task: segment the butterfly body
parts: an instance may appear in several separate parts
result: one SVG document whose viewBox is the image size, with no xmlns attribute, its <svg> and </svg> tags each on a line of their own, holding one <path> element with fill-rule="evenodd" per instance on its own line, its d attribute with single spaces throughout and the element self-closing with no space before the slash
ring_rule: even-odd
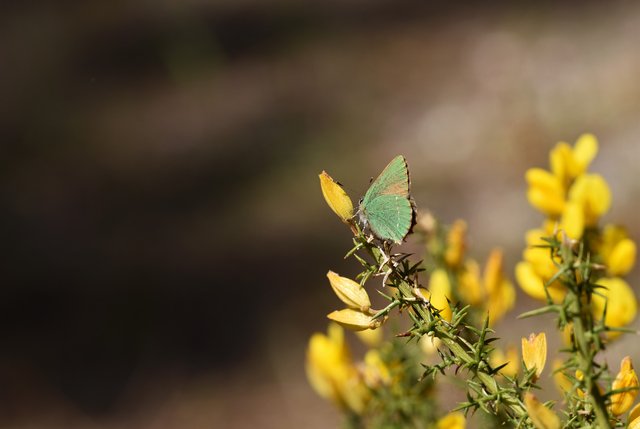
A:
<svg viewBox="0 0 640 429">
<path fill-rule="evenodd" d="M 415 223 L 415 207 L 409 193 L 410 182 L 407 163 L 403 156 L 399 155 L 392 160 L 372 183 L 359 204 L 359 217 L 364 227 L 370 230 L 374 236 L 383 241 L 391 241 L 398 244 L 402 242 Z"/>
</svg>

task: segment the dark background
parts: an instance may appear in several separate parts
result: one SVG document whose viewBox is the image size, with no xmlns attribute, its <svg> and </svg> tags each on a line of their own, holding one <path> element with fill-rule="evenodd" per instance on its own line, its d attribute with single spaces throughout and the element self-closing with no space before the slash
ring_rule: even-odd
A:
<svg viewBox="0 0 640 429">
<path fill-rule="evenodd" d="M 355 201 L 389 160 L 401 152 L 409 160 L 416 203 L 447 221 L 463 216 L 470 223 L 472 254 L 483 261 L 492 246 L 506 249 L 509 272 L 520 257 L 524 231 L 542 220 L 526 203 L 524 173 L 530 166 L 546 166 L 548 151 L 557 140 L 573 141 L 583 132 L 595 132 L 602 150 L 592 169 L 605 175 L 612 188 L 615 203 L 607 219 L 626 224 L 635 239 L 640 236 L 636 214 L 640 190 L 636 174 L 640 159 L 640 7 L 633 2 L 572 2 L 568 3 L 480 2 L 454 6 L 449 2 L 372 0 L 312 1 L 275 0 L 135 2 L 4 2 L 0 15 L 0 228 L 3 245 L 0 298 L 0 427 L 165 428 L 324 427 L 337 425 L 336 412 L 308 388 L 303 369 L 305 343 L 313 331 L 325 329 L 325 314 L 339 306 L 323 277 L 328 269 L 351 275 L 357 267 L 341 261 L 351 237 L 322 201 L 316 174 L 325 169 L 344 184 Z M 500 336 L 517 340 L 530 327 L 518 323 Z M 615 343 L 612 353 L 621 353 L 634 339 Z M 520 309 L 536 304 L 519 293 Z"/>
</svg>

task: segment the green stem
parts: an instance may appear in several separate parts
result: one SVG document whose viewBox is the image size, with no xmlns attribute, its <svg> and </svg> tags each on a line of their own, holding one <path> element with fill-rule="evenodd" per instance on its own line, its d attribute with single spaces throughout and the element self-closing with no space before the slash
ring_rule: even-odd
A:
<svg viewBox="0 0 640 429">
<path fill-rule="evenodd" d="M 573 315 L 572 320 L 577 352 L 578 364 L 585 378 L 586 388 L 589 393 L 589 401 L 594 411 L 599 428 L 606 429 L 611 427 L 604 399 L 599 390 L 597 383 L 593 377 L 593 361 L 594 353 L 591 352 L 592 348 L 592 340 L 585 335 L 586 331 L 593 331 L 591 320 L 586 313 L 587 309 L 583 308 L 582 303 L 582 299 L 569 288 L 569 294 L 571 294 L 571 306 L 568 308 Z"/>
<path fill-rule="evenodd" d="M 473 370 L 473 374 L 485 387 L 490 394 L 500 396 L 502 404 L 506 406 L 514 413 L 517 418 L 521 418 L 526 416 L 527 412 L 523 404 L 518 397 L 512 394 L 507 390 L 500 387 L 497 383 L 493 375 L 472 364 L 476 363 L 476 359 L 466 351 L 462 344 L 451 336 L 448 331 L 448 326 L 443 326 L 442 319 L 437 319 L 434 328 L 434 333 L 459 360 L 466 364 L 472 365 Z M 422 304 L 412 304 L 412 308 L 420 317 L 425 322 L 432 324 L 434 317 Z M 408 298 L 411 297 L 412 289 L 408 284 L 402 283 L 399 289 L 403 296 Z"/>
</svg>

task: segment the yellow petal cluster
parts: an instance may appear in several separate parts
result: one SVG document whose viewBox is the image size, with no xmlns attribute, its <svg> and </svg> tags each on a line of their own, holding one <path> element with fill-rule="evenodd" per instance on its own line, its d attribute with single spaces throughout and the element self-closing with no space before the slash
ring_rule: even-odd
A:
<svg viewBox="0 0 640 429">
<path fill-rule="evenodd" d="M 545 366 L 547 354 L 547 345 L 546 336 L 544 332 L 537 334 L 532 334 L 527 338 L 522 338 L 522 356 L 524 364 L 527 369 L 535 369 L 536 378 L 539 378 Z"/>
<path fill-rule="evenodd" d="M 354 209 L 353 204 L 350 198 L 344 190 L 330 175 L 324 171 L 319 174 L 321 188 L 324 198 L 329 206 L 344 223 L 349 223 L 354 215 Z"/>
<path fill-rule="evenodd" d="M 318 332 L 312 336 L 307 349 L 306 368 L 307 377 L 314 390 L 321 396 L 332 401 L 339 406 L 356 413 L 362 412 L 369 397 L 369 392 L 360 377 L 356 368 L 352 362 L 350 353 L 344 338 L 344 331 L 339 325 L 331 324 L 328 329 L 328 336 Z"/>
<path fill-rule="evenodd" d="M 631 389 L 622 392 L 611 394 L 611 404 L 610 411 L 616 416 L 623 414 L 631 407 L 638 393 L 638 387 L 639 385 L 638 378 L 634 370 L 630 356 L 627 356 L 621 360 L 621 366 L 620 370 L 612 384 L 612 391 L 620 389 Z"/>
<path fill-rule="evenodd" d="M 466 420 L 464 416 L 461 412 L 452 412 L 439 419 L 436 424 L 436 429 L 465 429 L 466 425 Z"/>
<path fill-rule="evenodd" d="M 560 234 L 574 240 L 580 240 L 586 230 L 598 233 L 590 238 L 590 244 L 596 252 L 591 254 L 593 260 L 607 266 L 607 276 L 614 277 L 625 275 L 632 269 L 635 262 L 637 250 L 636 245 L 619 227 L 606 226 L 600 234 L 596 228 L 599 220 L 611 207 L 611 194 L 608 184 L 602 176 L 587 172 L 588 168 L 598 152 L 598 141 L 592 134 L 582 134 L 573 147 L 564 142 L 558 143 L 550 152 L 550 171 L 535 167 L 528 170 L 525 177 L 529 185 L 528 196 L 530 204 L 547 216 L 544 227 L 527 232 L 527 247 L 523 254 L 523 260 L 516 265 L 515 273 L 517 281 L 525 292 L 536 299 L 547 300 L 547 293 L 555 303 L 559 303 L 564 299 L 565 291 L 559 281 L 548 284 L 557 272 L 557 268 L 547 249 L 536 247 L 545 243 L 540 238 Z M 614 317 L 618 324 L 627 317 Z"/>
<path fill-rule="evenodd" d="M 560 429 L 561 425 L 559 417 L 550 409 L 543 404 L 531 393 L 527 392 L 524 396 L 524 403 L 529 417 L 537 429 Z"/>
<path fill-rule="evenodd" d="M 611 203 L 611 194 L 607 183 L 600 175 L 587 173 L 588 167 L 597 154 L 598 148 L 598 143 L 594 135 L 584 134 L 578 138 L 574 148 L 563 142 L 558 143 L 550 152 L 550 171 L 539 168 L 532 168 L 527 171 L 525 177 L 529 186 L 527 196 L 531 205 L 552 219 L 558 221 L 562 230 L 571 238 L 578 239 L 582 236 L 585 227 L 594 226 L 600 217 L 608 211 Z"/>
</svg>

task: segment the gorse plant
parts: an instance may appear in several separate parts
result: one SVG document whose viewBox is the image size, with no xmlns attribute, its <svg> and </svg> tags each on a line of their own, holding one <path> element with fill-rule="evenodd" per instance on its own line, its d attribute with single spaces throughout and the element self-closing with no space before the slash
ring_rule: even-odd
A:
<svg viewBox="0 0 640 429">
<path fill-rule="evenodd" d="M 535 428 L 539 429 L 628 427 L 640 429 L 640 403 L 631 410 L 637 396 L 638 380 L 629 355 L 622 360 L 619 370 L 610 368 L 603 351 L 625 331 L 636 315 L 636 296 L 623 278 L 635 264 L 636 246 L 621 226 L 598 224 L 612 203 L 608 183 L 599 175 L 587 172 L 598 151 L 596 137 L 585 133 L 573 146 L 560 142 L 550 153 L 550 170 L 533 168 L 526 172 L 529 203 L 547 217 L 541 227 L 527 232 L 523 259 L 515 268 L 516 279 L 523 291 L 545 304 L 518 317 L 534 317 L 544 314 L 554 314 L 559 335 L 565 345 L 553 362 L 553 376 L 564 397 L 561 403 L 541 403 L 536 397 L 537 383 L 547 365 L 547 342 L 545 332 L 523 336 L 520 354 L 514 346 L 500 347 L 493 326 L 514 307 L 515 289 L 505 272 L 502 250 L 494 249 L 483 268 L 466 254 L 466 223 L 460 219 L 449 226 L 442 225 L 429 212 L 417 217 L 409 191 L 409 173 L 403 156 L 395 157 L 366 192 L 357 211 L 341 185 L 324 172 L 320 174 L 321 189 L 327 204 L 353 232 L 353 246 L 345 255 L 358 263 L 362 271 L 352 280 L 331 271 L 326 275 L 333 290 L 346 307 L 331 312 L 328 334 L 313 334 L 308 346 L 307 371 L 310 384 L 322 396 L 333 401 L 343 412 L 348 428 L 464 428 L 470 415 L 479 412 L 488 427 Z M 439 410 L 436 393 L 443 377 L 458 376 L 467 398 L 444 416 Z M 394 249 L 415 228 L 425 245 L 427 262 L 412 260 L 410 255 Z M 370 347 L 361 361 L 353 361 L 342 327 L 355 332 Z M 409 321 L 392 339 L 383 340 L 382 325 L 397 314 Z M 369 295 L 373 284 L 388 303 L 380 309 L 373 309 Z M 423 353 L 437 355 L 426 359 Z"/>
</svg>

